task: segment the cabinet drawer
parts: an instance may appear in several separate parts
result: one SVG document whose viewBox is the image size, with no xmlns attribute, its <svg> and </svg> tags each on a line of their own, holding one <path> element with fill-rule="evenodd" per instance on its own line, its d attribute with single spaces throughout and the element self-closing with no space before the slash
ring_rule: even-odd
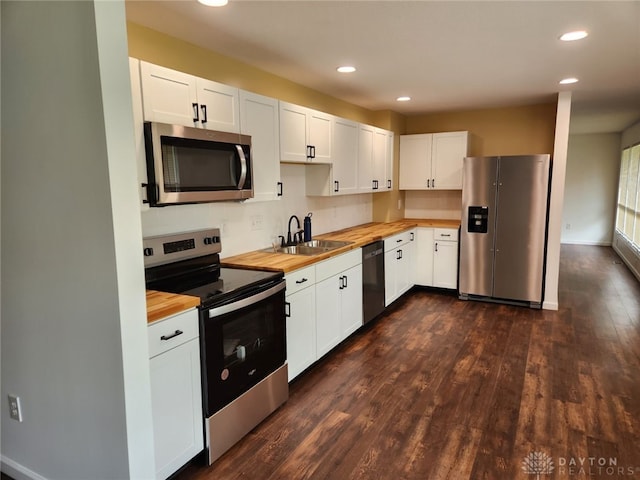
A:
<svg viewBox="0 0 640 480">
<path fill-rule="evenodd" d="M 149 357 L 152 358 L 199 336 L 198 317 L 198 313 L 197 309 L 192 309 L 153 323 L 148 326 Z"/>
<path fill-rule="evenodd" d="M 434 240 L 445 241 L 458 241 L 458 229 L 440 228 L 434 228 Z"/>
<path fill-rule="evenodd" d="M 286 274 L 284 278 L 286 282 L 286 295 L 292 294 L 307 287 L 314 285 L 316 281 L 316 273 L 315 266 L 310 266 Z"/>
<path fill-rule="evenodd" d="M 357 248 L 348 252 L 321 262 L 316 265 L 316 281 L 318 282 L 338 274 L 352 267 L 362 263 L 362 256 L 361 249 Z"/>
<path fill-rule="evenodd" d="M 414 239 L 415 234 L 415 230 L 407 230 L 407 231 L 396 234 L 390 237 L 384 238 L 384 248 L 385 252 L 389 251 L 397 247 L 401 246 Z"/>
</svg>

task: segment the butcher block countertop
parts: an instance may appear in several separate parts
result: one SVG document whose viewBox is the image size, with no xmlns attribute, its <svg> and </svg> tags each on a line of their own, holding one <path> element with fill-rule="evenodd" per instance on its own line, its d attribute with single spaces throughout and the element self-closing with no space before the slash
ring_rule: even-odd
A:
<svg viewBox="0 0 640 480">
<path fill-rule="evenodd" d="M 147 318 L 147 322 L 151 323 L 161 319 L 181 312 L 200 305 L 200 298 L 191 296 L 148 290 L 146 292 Z"/>
<path fill-rule="evenodd" d="M 354 242 L 349 245 L 320 254 L 311 256 L 276 253 L 263 250 L 259 250 L 222 259 L 222 266 L 273 271 L 280 271 L 287 273 L 313 264 L 348 251 L 385 238 L 415 227 L 458 228 L 460 224 L 460 220 L 407 219 L 386 223 L 374 222 L 312 237 L 316 239 Z"/>
</svg>

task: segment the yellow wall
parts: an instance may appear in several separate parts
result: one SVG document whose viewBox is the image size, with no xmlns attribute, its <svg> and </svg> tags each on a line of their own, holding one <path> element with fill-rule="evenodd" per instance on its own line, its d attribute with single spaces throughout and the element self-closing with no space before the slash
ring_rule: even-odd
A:
<svg viewBox="0 0 640 480">
<path fill-rule="evenodd" d="M 508 108 L 503 108 L 437 113 L 406 117 L 406 134 L 441 132 L 464 130 L 471 132 L 472 136 L 469 156 L 553 153 L 556 113 L 556 102 L 551 103 Z"/>
<path fill-rule="evenodd" d="M 387 120 L 383 115 L 343 101 L 287 80 L 231 58 L 134 23 L 127 22 L 129 56 L 169 68 L 236 87 L 259 94 L 315 109 L 355 121 L 380 127 L 387 128 L 383 123 Z"/>
</svg>

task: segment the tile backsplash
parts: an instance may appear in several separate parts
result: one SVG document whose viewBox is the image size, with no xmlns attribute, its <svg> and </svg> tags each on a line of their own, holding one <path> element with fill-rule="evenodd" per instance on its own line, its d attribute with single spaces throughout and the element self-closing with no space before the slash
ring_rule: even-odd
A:
<svg viewBox="0 0 640 480">
<path fill-rule="evenodd" d="M 145 237 L 203 229 L 217 227 L 221 229 L 222 245 L 222 258 L 258 249 L 269 247 L 278 235 L 286 235 L 290 216 L 295 214 L 299 217 L 302 227 L 302 220 L 307 213 L 312 212 L 312 234 L 316 235 L 338 230 L 372 221 L 372 193 L 330 197 L 305 197 L 305 165 L 281 164 L 281 180 L 283 184 L 283 195 L 279 200 L 262 202 L 224 202 L 151 208 L 141 213 L 143 234 Z"/>
</svg>

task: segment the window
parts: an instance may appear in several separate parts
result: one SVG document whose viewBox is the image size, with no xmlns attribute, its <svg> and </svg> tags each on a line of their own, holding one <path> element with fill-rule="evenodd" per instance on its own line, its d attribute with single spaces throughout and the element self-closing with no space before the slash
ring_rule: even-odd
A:
<svg viewBox="0 0 640 480">
<path fill-rule="evenodd" d="M 616 230 L 629 240 L 637 249 L 640 249 L 640 144 L 624 149 L 622 153 L 619 184 L 617 211 Z"/>
</svg>

